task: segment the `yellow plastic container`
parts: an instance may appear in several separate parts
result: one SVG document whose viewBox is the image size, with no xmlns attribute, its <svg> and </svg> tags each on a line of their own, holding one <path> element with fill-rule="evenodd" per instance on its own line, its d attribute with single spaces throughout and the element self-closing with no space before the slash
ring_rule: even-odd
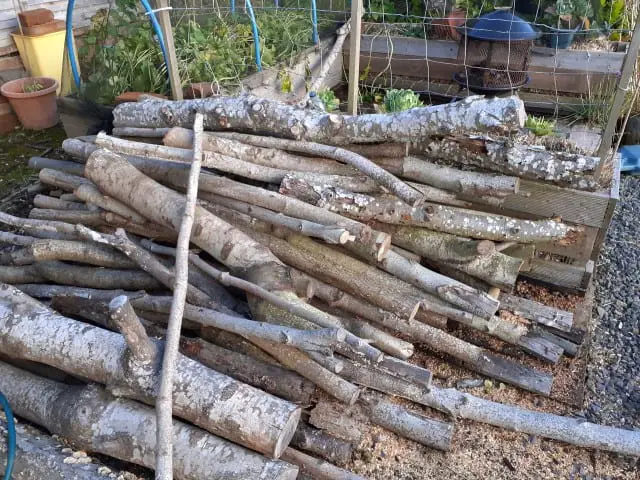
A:
<svg viewBox="0 0 640 480">
<path fill-rule="evenodd" d="M 68 94 L 71 87 L 70 74 L 68 66 L 68 62 L 63 62 L 65 49 L 65 38 L 66 34 L 65 30 L 62 30 L 42 35 L 34 36 L 23 35 L 18 32 L 14 32 L 11 34 L 16 44 L 22 61 L 30 76 L 39 77 L 48 77 L 56 79 L 59 85 L 57 95 L 64 95 Z M 60 91 L 63 86 L 65 91 Z M 63 70 L 63 63 L 66 65 Z"/>
</svg>

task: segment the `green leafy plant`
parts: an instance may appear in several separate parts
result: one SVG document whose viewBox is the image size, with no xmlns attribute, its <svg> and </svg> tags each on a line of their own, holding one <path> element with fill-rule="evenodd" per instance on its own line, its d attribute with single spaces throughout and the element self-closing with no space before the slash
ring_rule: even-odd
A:
<svg viewBox="0 0 640 480">
<path fill-rule="evenodd" d="M 564 28 L 574 28 L 581 24 L 587 31 L 590 27 L 590 22 L 594 15 L 593 8 L 590 0 L 556 0 L 549 3 L 544 10 L 545 13 L 542 18 L 542 22 L 553 27 Z"/>
<path fill-rule="evenodd" d="M 334 92 L 330 89 L 326 88 L 326 89 L 321 90 L 317 93 L 318 97 L 324 105 L 326 111 L 329 112 L 335 111 L 339 109 L 340 100 L 336 97 Z"/>
<path fill-rule="evenodd" d="M 26 93 L 32 93 L 40 91 L 44 89 L 44 85 L 36 80 L 32 80 L 31 82 L 23 84 L 23 92 Z"/>
<path fill-rule="evenodd" d="M 385 112 L 397 112 L 406 110 L 424 105 L 417 94 L 411 90 L 401 89 L 403 90 L 395 89 L 389 89 L 384 98 L 382 109 Z"/>
<path fill-rule="evenodd" d="M 379 21 L 391 22 L 395 21 L 396 9 L 392 0 L 369 0 L 365 1 L 364 8 L 365 12 L 363 20 L 368 21 L 381 22 Z"/>
<path fill-rule="evenodd" d="M 553 134 L 556 126 L 556 122 L 552 120 L 548 120 L 543 117 L 540 117 L 528 115 L 525 122 L 525 128 L 529 129 L 535 136 L 545 136 Z"/>
</svg>

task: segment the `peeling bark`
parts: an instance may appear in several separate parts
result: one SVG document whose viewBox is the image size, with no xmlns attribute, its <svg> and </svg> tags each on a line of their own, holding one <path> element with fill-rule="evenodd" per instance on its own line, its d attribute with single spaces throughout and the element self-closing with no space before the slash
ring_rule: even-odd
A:
<svg viewBox="0 0 640 480">
<path fill-rule="evenodd" d="M 115 333 L 60 316 L 12 287 L 1 285 L 0 290 L 0 351 L 12 357 L 44 363 L 76 376 L 114 387 L 137 398 L 151 398 L 155 396 L 159 377 L 158 373 L 160 357 L 157 351 L 149 377 L 133 376 L 126 360 L 128 349 L 123 337 Z M 231 379 L 179 355 L 174 388 L 174 414 L 227 439 L 269 455 L 279 456 L 293 434 L 301 411 L 294 405 Z M 163 345 L 158 342 L 157 350 Z"/>
<path fill-rule="evenodd" d="M 188 128 L 192 126 L 195 113 L 199 112 L 205 114 L 205 129 L 210 130 L 234 130 L 250 132 L 266 132 L 280 137 L 341 145 L 352 143 L 399 142 L 415 142 L 434 135 L 452 134 L 459 131 L 508 130 L 522 127 L 525 119 L 523 102 L 516 97 L 486 99 L 478 96 L 468 98 L 459 102 L 442 105 L 417 108 L 391 114 L 378 114 L 354 116 L 310 112 L 309 110 L 247 95 L 237 97 L 218 97 L 177 102 L 157 101 L 121 104 L 114 109 L 114 126 L 158 128 L 179 126 Z"/>
<path fill-rule="evenodd" d="M 417 153 L 425 154 L 431 158 L 438 158 L 461 165 L 466 165 L 525 178 L 553 183 L 560 186 L 585 190 L 596 190 L 601 187 L 592 175 L 600 162 L 600 158 L 564 152 L 549 151 L 540 146 L 519 145 L 508 139 L 466 135 L 429 139 L 429 140 L 415 149 Z"/>
<path fill-rule="evenodd" d="M 115 397 L 99 386 L 71 386 L 37 376 L 0 362 L 0 387 L 11 403 L 17 414 L 90 450 L 153 469 L 156 448 L 155 435 L 155 421 L 152 409 L 134 401 Z M 262 478 L 276 480 L 294 480 L 298 469 L 282 461 L 271 460 L 188 424 L 175 420 L 172 424 L 176 447 L 174 455 L 174 473 L 176 478 L 186 480 L 203 480 L 213 478 L 245 479 L 250 478 Z M 53 470 L 38 479 L 52 478 Z M 70 479 L 87 477 L 64 476 Z"/>
</svg>

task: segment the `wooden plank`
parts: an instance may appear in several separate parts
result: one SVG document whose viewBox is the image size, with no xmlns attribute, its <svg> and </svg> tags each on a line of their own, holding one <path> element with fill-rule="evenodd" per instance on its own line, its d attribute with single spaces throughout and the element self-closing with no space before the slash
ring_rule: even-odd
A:
<svg viewBox="0 0 640 480">
<path fill-rule="evenodd" d="M 453 74 L 460 71 L 463 66 L 462 60 L 458 58 L 458 44 L 452 41 L 440 40 L 429 40 L 401 37 L 374 37 L 366 34 L 362 39 L 360 72 L 378 73 L 386 71 L 398 75 L 420 77 L 438 81 L 452 81 Z M 531 80 L 529 88 L 555 92 L 586 93 L 602 82 L 615 82 L 619 74 L 625 53 L 615 52 L 591 52 L 575 50 L 559 50 L 555 55 L 550 55 L 551 49 L 537 49 L 538 53 L 532 56 L 529 69 Z M 393 53 L 389 59 L 390 47 Z"/>
<path fill-rule="evenodd" d="M 547 306 L 538 302 L 506 293 L 502 293 L 499 298 L 501 303 L 500 309 L 505 309 L 542 325 L 551 326 L 564 331 L 570 331 L 573 324 L 573 313 Z"/>
<path fill-rule="evenodd" d="M 617 152 L 613 157 L 613 168 L 612 185 L 608 203 L 603 222 L 600 228 L 594 244 L 591 256 L 591 260 L 596 261 L 598 257 L 606 237 L 606 234 L 613 216 L 615 212 L 615 208 L 620 197 L 621 157 Z"/>
<path fill-rule="evenodd" d="M 183 94 L 182 85 L 180 79 L 173 35 L 173 31 L 170 18 L 169 11 L 165 10 L 170 6 L 168 0 L 156 0 L 156 9 L 166 9 L 157 12 L 157 15 L 164 39 L 164 43 L 168 58 L 167 58 L 169 77 L 173 100 L 183 100 Z"/>
<path fill-rule="evenodd" d="M 534 258 L 531 262 L 531 269 L 526 272 L 522 272 L 522 276 L 542 284 L 552 286 L 559 290 L 570 293 L 575 293 L 583 295 L 586 290 L 585 286 L 585 275 L 587 268 L 586 264 L 571 265 L 564 263 Z M 591 278 L 591 274 L 589 274 L 589 279 Z"/>
<path fill-rule="evenodd" d="M 358 85 L 359 81 L 360 63 L 360 55 L 352 55 L 349 61 L 348 106 L 348 112 L 352 115 L 357 115 L 359 91 Z M 351 25 L 349 43 L 349 52 L 361 52 L 361 41 L 363 6 L 362 0 L 352 0 L 351 5 Z"/>
<path fill-rule="evenodd" d="M 21 60 L 19 56 L 9 56 L 0 58 L 0 72 L 8 70 L 22 69 L 23 65 Z"/>
<path fill-rule="evenodd" d="M 569 244 L 564 244 L 560 241 L 540 243 L 536 244 L 537 251 L 571 258 L 583 262 L 590 261 L 596 240 L 600 229 L 595 227 L 591 227 L 583 226 L 583 231 L 576 234 L 573 242 Z"/>
</svg>

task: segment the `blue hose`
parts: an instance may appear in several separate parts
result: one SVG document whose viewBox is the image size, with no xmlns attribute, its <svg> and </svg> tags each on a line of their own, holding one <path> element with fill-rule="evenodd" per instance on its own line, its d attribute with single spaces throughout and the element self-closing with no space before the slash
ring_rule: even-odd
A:
<svg viewBox="0 0 640 480">
<path fill-rule="evenodd" d="M 80 74 L 78 70 L 74 47 L 73 36 L 73 30 L 72 26 L 73 22 L 73 11 L 75 3 L 75 0 L 68 0 L 65 25 L 66 29 L 66 45 L 72 72 L 72 75 L 77 88 L 80 88 L 81 82 Z M 164 40 L 160 26 L 148 0 L 141 0 L 142 5 L 149 17 L 153 28 L 158 39 L 165 63 L 167 66 L 169 65 L 167 53 Z"/>
<path fill-rule="evenodd" d="M 245 4 L 247 8 L 247 12 L 251 21 L 252 33 L 254 41 L 254 46 L 256 61 L 256 66 L 258 71 L 262 71 L 261 58 L 261 51 L 259 35 L 258 29 L 251 0 L 245 0 Z"/>
<path fill-rule="evenodd" d="M 9 403 L 5 396 L 0 392 L 0 405 L 4 411 L 7 421 L 8 438 L 7 455 L 7 462 L 3 480 L 10 480 L 12 475 L 13 468 L 16 452 L 16 437 L 15 422 L 11 408 Z"/>
<path fill-rule="evenodd" d="M 311 0 L 312 18 L 312 40 L 315 46 L 316 45 L 317 45 L 319 41 L 318 31 L 317 18 L 317 11 L 316 0 Z"/>
<path fill-rule="evenodd" d="M 231 13 L 234 14 L 235 14 L 236 7 L 236 3 L 235 0 L 231 0 Z"/>
</svg>

